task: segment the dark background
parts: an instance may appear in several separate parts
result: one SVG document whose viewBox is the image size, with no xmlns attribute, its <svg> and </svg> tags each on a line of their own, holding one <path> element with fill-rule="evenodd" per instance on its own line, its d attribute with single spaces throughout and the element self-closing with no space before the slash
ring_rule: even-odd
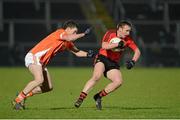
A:
<svg viewBox="0 0 180 120">
<path fill-rule="evenodd" d="M 20 66 L 24 65 L 24 57 L 31 48 L 50 33 L 60 27 L 64 21 L 72 19 L 78 22 L 80 27 L 79 33 L 83 31 L 88 27 L 92 26 L 95 28 L 90 35 L 75 42 L 78 48 L 84 50 L 93 49 L 96 53 L 100 46 L 100 42 L 103 35 L 98 33 L 97 31 L 103 31 L 103 33 L 110 28 L 101 18 L 93 18 L 88 16 L 98 15 L 98 9 L 93 0 L 30 0 L 0 0 L 0 57 L 1 55 L 0 66 Z M 133 37 L 141 50 L 142 55 L 137 64 L 139 66 L 143 66 L 148 67 L 152 66 L 163 67 L 179 67 L 180 65 L 180 20 L 180 0 L 97 0 L 102 4 L 99 6 L 105 8 L 104 12 L 113 20 L 109 22 L 114 23 L 114 27 L 118 21 L 126 19 L 131 21 L 134 25 Z M 92 59 L 82 58 L 77 58 L 69 52 L 59 53 L 50 63 L 50 66 L 91 66 L 92 63 Z M 123 61 L 130 59 L 130 54 L 124 56 Z M 100 16 L 107 17 L 102 15 Z"/>
</svg>

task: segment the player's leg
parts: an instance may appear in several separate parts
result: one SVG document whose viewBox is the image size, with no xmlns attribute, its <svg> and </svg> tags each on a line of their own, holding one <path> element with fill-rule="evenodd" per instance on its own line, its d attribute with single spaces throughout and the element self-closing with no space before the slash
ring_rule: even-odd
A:
<svg viewBox="0 0 180 120">
<path fill-rule="evenodd" d="M 77 107 L 77 108 L 81 106 L 79 105 L 81 105 L 83 101 L 86 97 L 89 92 L 100 79 L 100 78 L 102 75 L 105 69 L 105 67 L 103 63 L 101 62 L 99 62 L 95 64 L 93 74 L 91 78 L 87 81 L 81 93 L 80 94 L 79 98 L 78 99 L 75 103 L 75 107 Z"/>
<path fill-rule="evenodd" d="M 44 79 L 43 77 L 42 66 L 34 64 L 30 64 L 32 65 L 28 65 L 30 66 L 28 67 L 30 72 L 31 72 L 34 77 L 34 80 L 28 83 L 25 88 L 24 88 L 22 92 L 20 92 L 18 96 L 16 98 L 14 102 L 15 103 L 14 106 L 15 107 L 17 106 L 15 105 L 20 106 L 16 104 L 19 104 L 25 99 L 27 94 L 31 91 L 38 86 L 43 83 Z M 19 107 L 18 107 L 14 109 L 19 109 Z"/>
<path fill-rule="evenodd" d="M 34 76 L 34 80 L 28 83 L 26 87 L 24 88 L 23 93 L 26 95 L 31 91 L 38 86 L 42 85 L 42 84 L 44 81 L 43 72 L 43 68 L 41 67 L 43 66 L 33 64 L 29 65 L 29 70 L 32 74 Z"/>
<path fill-rule="evenodd" d="M 112 82 L 108 84 L 105 88 L 106 89 L 104 89 L 95 95 L 94 98 L 96 101 L 96 105 L 97 109 L 102 109 L 101 100 L 101 98 L 105 96 L 111 92 L 112 92 L 119 87 L 122 83 L 122 77 L 121 72 L 117 69 L 112 69 L 108 71 L 107 74 L 107 78 L 111 80 Z"/>
<path fill-rule="evenodd" d="M 44 82 L 42 83 L 43 84 L 36 87 L 26 95 L 25 99 L 20 103 L 22 106 L 24 110 L 25 108 L 25 101 L 27 98 L 32 96 L 36 94 L 39 94 L 51 91 L 52 89 L 52 84 L 50 75 L 46 67 L 44 70 L 43 68 L 43 74 Z"/>
<path fill-rule="evenodd" d="M 112 82 L 107 85 L 104 90 L 107 92 L 105 93 L 109 93 L 112 92 L 122 85 L 123 80 L 122 77 L 121 71 L 117 69 L 113 69 L 107 72 L 107 78 L 111 80 Z"/>
<path fill-rule="evenodd" d="M 43 72 L 44 80 L 43 84 L 42 82 L 41 91 L 43 93 L 48 92 L 52 90 L 53 89 L 51 77 L 49 73 L 47 68 L 45 68 Z"/>
<path fill-rule="evenodd" d="M 35 88 L 30 92 L 27 94 L 26 98 L 32 96 L 36 94 L 39 94 L 51 91 L 53 89 L 52 82 L 50 75 L 47 68 L 46 68 L 44 69 L 43 70 L 43 74 L 44 82 L 40 85 Z"/>
<path fill-rule="evenodd" d="M 104 64 L 101 62 L 99 62 L 95 64 L 93 74 L 91 78 L 89 80 L 85 85 L 82 91 L 83 92 L 88 94 L 89 92 L 92 88 L 100 79 L 103 74 L 103 73 L 105 69 Z"/>
</svg>

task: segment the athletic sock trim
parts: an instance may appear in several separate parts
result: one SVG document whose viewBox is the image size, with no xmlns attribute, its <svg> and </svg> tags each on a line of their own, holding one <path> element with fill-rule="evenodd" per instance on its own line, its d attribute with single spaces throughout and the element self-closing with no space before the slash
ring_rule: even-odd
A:
<svg viewBox="0 0 180 120">
<path fill-rule="evenodd" d="M 82 92 L 81 93 L 79 99 L 83 99 L 82 100 L 86 98 L 87 94 L 88 93 Z"/>
<path fill-rule="evenodd" d="M 108 93 L 103 89 L 100 93 L 99 91 L 99 96 L 102 97 L 106 96 Z"/>
</svg>

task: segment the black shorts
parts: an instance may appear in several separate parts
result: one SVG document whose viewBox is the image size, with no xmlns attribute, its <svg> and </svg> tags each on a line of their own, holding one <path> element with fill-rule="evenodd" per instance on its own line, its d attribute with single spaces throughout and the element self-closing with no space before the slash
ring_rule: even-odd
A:
<svg viewBox="0 0 180 120">
<path fill-rule="evenodd" d="M 113 61 L 110 59 L 102 55 L 98 55 L 95 60 L 95 64 L 99 62 L 102 62 L 103 63 L 105 67 L 104 76 L 107 77 L 107 72 L 112 69 L 118 69 L 118 71 L 120 67 L 118 63 L 114 61 Z"/>
</svg>

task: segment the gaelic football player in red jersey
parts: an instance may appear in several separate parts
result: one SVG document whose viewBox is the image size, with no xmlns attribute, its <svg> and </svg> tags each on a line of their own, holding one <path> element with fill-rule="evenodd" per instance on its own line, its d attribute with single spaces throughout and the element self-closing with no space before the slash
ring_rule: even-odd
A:
<svg viewBox="0 0 180 120">
<path fill-rule="evenodd" d="M 135 64 L 139 58 L 140 56 L 140 51 L 136 44 L 135 44 L 133 40 L 130 36 L 130 32 L 132 28 L 132 26 L 130 22 L 126 21 L 122 21 L 117 25 L 117 29 L 112 30 L 108 30 L 104 36 L 102 40 L 102 45 L 100 49 L 98 55 L 97 53 L 96 58 L 94 64 L 94 69 L 92 77 L 88 80 L 74 105 L 78 108 L 82 103 L 84 99 L 85 99 L 87 95 L 94 86 L 100 79 L 103 74 L 107 78 L 112 81 L 105 87 L 105 88 L 96 94 L 94 96 L 94 101 L 95 99 L 97 109 L 101 110 L 102 108 L 101 101 L 102 97 L 106 96 L 107 95 L 115 90 L 122 85 L 123 80 L 122 77 L 121 71 L 120 71 L 118 63 L 122 56 L 123 51 L 128 47 L 133 50 L 134 54 L 131 60 L 127 61 L 126 64 L 127 69 L 131 69 Z M 110 40 L 115 37 L 117 37 L 121 39 L 123 40 L 118 43 L 110 43 Z M 114 48 L 120 48 L 121 50 L 117 52 L 116 52 L 112 50 Z"/>
<path fill-rule="evenodd" d="M 52 88 L 51 78 L 46 66 L 49 62 L 58 52 L 62 52 L 66 50 L 70 51 L 78 57 L 93 57 L 93 52 L 94 51 L 90 50 L 88 52 L 77 49 L 77 47 L 73 44 L 73 40 L 74 41 L 82 37 L 83 37 L 90 32 L 90 28 L 88 28 L 85 32 L 77 34 L 78 28 L 77 24 L 73 21 L 71 20 L 65 22 L 62 28 L 58 29 L 39 42 L 39 43 L 28 52 L 25 58 L 25 64 L 34 78 L 34 80 L 30 81 L 26 86 L 18 95 L 13 101 L 13 108 L 17 110 L 25 108 L 24 101 L 26 98 L 39 93 L 43 93 L 51 91 L 53 87 Z"/>
</svg>

